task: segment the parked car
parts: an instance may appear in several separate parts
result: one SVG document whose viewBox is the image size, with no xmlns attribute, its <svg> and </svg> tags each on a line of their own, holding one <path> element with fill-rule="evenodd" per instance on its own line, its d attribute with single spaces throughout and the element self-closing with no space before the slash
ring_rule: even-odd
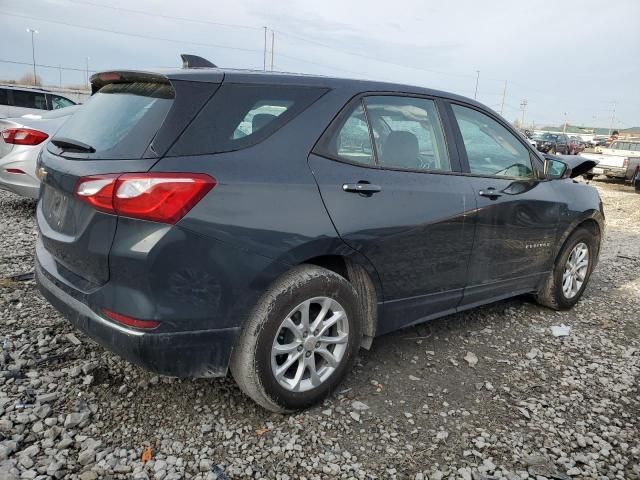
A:
<svg viewBox="0 0 640 480">
<path fill-rule="evenodd" d="M 517 130 L 517 131 L 525 141 L 531 145 L 534 149 L 537 147 L 537 143 L 534 139 L 529 136 L 529 132 L 528 130 L 522 131 L 521 130 Z"/>
<path fill-rule="evenodd" d="M 38 199 L 40 182 L 36 175 L 36 164 L 37 158 L 46 140 L 81 106 L 74 106 L 61 109 L 14 119 L 0 119 L 0 189 L 6 190 L 22 196 Z"/>
<path fill-rule="evenodd" d="M 542 134 L 535 139 L 537 143 L 537 148 L 540 152 L 547 153 L 554 155 L 557 154 L 568 155 L 572 154 L 569 137 L 564 134 L 547 133 Z"/>
<path fill-rule="evenodd" d="M 636 167 L 634 175 L 632 179 L 632 185 L 633 185 L 636 192 L 640 192 L 640 165 L 639 163 Z"/>
<path fill-rule="evenodd" d="M 612 142 L 609 148 L 602 148 L 599 153 L 583 153 L 582 157 L 598 161 L 598 165 L 591 171 L 587 174 L 587 178 L 592 178 L 597 175 L 604 175 L 611 179 L 621 179 L 631 183 L 635 173 L 636 167 L 640 162 L 640 141 L 626 140 L 617 140 Z"/>
<path fill-rule="evenodd" d="M 231 372 L 241 389 L 264 408 L 282 412 L 308 407 L 333 391 L 349 371 L 360 347 L 370 347 L 373 336 L 519 294 L 534 294 L 540 304 L 556 309 L 569 309 L 581 298 L 598 257 L 605 218 L 596 188 L 570 180 L 594 163 L 576 156 L 567 164 L 553 157 L 543 158 L 499 115 L 475 101 L 449 93 L 412 86 L 301 75 L 201 68 L 151 72 L 111 71 L 91 76 L 93 99 L 64 124 L 42 150 L 38 170 L 43 185 L 37 211 L 36 278 L 41 291 L 77 328 L 129 361 L 161 374 L 183 377 L 216 377 Z"/>
<path fill-rule="evenodd" d="M 22 116 L 26 114 L 39 114 L 43 111 L 59 109 L 75 105 L 75 102 L 61 95 L 39 88 L 35 88 L 0 85 L 0 118 L 14 118 Z"/>
<path fill-rule="evenodd" d="M 569 154 L 574 155 L 576 155 L 585 150 L 585 144 L 580 137 L 576 136 L 573 136 L 569 138 Z"/>
</svg>

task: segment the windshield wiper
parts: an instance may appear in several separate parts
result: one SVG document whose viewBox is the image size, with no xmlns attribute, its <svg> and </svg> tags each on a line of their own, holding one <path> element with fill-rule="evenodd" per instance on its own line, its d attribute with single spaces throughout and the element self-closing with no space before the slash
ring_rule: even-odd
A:
<svg viewBox="0 0 640 480">
<path fill-rule="evenodd" d="M 55 145 L 60 148 L 64 151 L 75 151 L 80 152 L 93 153 L 97 150 L 93 147 L 77 140 L 71 139 L 64 137 L 55 137 L 50 141 Z"/>
</svg>

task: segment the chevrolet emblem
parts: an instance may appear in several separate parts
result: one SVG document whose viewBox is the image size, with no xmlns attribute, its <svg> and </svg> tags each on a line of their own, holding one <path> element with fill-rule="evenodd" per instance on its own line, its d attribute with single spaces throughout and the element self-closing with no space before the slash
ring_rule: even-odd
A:
<svg viewBox="0 0 640 480">
<path fill-rule="evenodd" d="M 36 172 L 36 175 L 40 181 L 44 181 L 46 178 L 48 173 L 45 168 L 41 167 L 39 167 Z"/>
</svg>

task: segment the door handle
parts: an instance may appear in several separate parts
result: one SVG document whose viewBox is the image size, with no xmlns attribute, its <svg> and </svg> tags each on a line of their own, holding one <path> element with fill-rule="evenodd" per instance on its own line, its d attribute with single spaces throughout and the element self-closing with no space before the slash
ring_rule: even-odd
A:
<svg viewBox="0 0 640 480">
<path fill-rule="evenodd" d="M 383 189 L 381 186 L 363 182 L 356 183 L 345 183 L 342 187 L 343 191 L 353 193 L 371 194 L 379 192 Z"/>
<path fill-rule="evenodd" d="M 492 187 L 490 187 L 485 190 L 481 190 L 478 192 L 480 196 L 487 197 L 491 199 L 495 199 L 500 197 L 503 195 L 497 191 Z"/>
</svg>

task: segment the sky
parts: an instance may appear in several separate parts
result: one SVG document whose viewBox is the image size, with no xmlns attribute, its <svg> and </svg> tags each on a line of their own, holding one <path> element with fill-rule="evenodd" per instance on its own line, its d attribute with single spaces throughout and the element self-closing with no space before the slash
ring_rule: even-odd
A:
<svg viewBox="0 0 640 480">
<path fill-rule="evenodd" d="M 67 67 L 77 70 L 37 67 L 37 72 L 48 84 L 83 84 L 87 63 L 91 72 L 119 68 L 180 67 L 179 53 L 198 54 L 223 67 L 263 69 L 264 65 L 265 25 L 268 29 L 267 69 L 271 67 L 271 31 L 274 36 L 273 65 L 275 70 L 406 83 L 453 92 L 473 98 L 477 87 L 477 99 L 505 116 L 510 121 L 525 119 L 525 124 L 550 125 L 570 124 L 620 128 L 640 126 L 640 0 L 619 0 L 614 3 L 592 0 L 519 1 L 513 0 L 393 0 L 324 0 L 315 2 L 299 0 L 228 0 L 0 0 L 0 79 L 18 79 L 33 67 L 12 62 L 32 62 L 31 37 L 26 28 L 38 29 L 34 37 L 36 64 Z"/>
</svg>

